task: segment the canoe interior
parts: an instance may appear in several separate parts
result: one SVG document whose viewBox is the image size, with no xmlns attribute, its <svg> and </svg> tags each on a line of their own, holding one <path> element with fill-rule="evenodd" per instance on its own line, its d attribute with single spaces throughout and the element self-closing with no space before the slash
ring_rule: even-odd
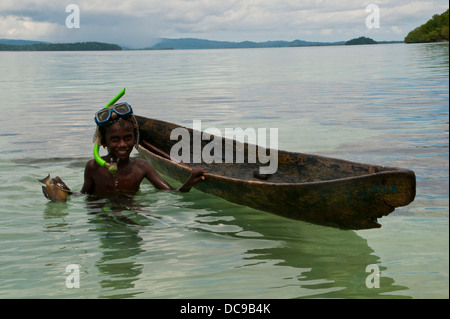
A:
<svg viewBox="0 0 450 319">
<path fill-rule="evenodd" d="M 194 138 L 192 129 L 188 129 L 190 136 L 190 161 L 184 164 L 192 167 L 199 166 L 203 168 L 209 173 L 232 178 L 250 181 L 266 181 L 272 183 L 307 183 L 334 180 L 371 174 L 386 171 L 396 170 L 393 168 L 358 163 L 342 160 L 314 155 L 290 152 L 278 150 L 278 166 L 276 172 L 272 174 L 259 174 L 261 167 L 268 166 L 269 163 L 262 164 L 256 155 L 256 163 L 248 162 L 249 147 L 249 143 L 241 143 L 225 138 L 215 139 L 214 142 L 220 141 L 222 157 L 216 157 L 215 162 L 211 163 L 193 163 L 193 157 L 192 155 Z M 138 117 L 137 116 L 140 128 L 140 138 L 150 143 L 170 155 L 172 146 L 180 140 L 170 140 L 170 135 L 173 129 L 180 127 L 171 123 L 144 118 Z M 233 145 L 234 154 L 233 163 L 225 163 L 226 159 L 224 153 L 229 144 Z M 236 164 L 236 149 L 244 150 L 244 162 Z M 211 140 L 201 140 L 196 136 L 198 144 L 200 142 L 202 151 L 207 144 L 212 143 Z M 274 150 L 266 150 L 268 156 Z M 257 149 L 257 152 L 262 151 Z M 255 153 L 253 148 L 252 152 Z"/>
</svg>

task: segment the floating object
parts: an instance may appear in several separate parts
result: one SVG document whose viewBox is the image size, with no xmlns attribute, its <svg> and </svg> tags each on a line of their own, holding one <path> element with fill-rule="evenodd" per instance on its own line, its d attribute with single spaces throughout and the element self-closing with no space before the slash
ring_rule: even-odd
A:
<svg viewBox="0 0 450 319">
<path fill-rule="evenodd" d="M 70 190 L 60 178 L 61 177 L 56 177 L 50 180 L 50 173 L 46 178 L 37 181 L 43 184 L 42 189 L 45 197 L 50 200 L 54 202 L 66 202 L 68 195 L 72 194 L 71 190 Z"/>
</svg>

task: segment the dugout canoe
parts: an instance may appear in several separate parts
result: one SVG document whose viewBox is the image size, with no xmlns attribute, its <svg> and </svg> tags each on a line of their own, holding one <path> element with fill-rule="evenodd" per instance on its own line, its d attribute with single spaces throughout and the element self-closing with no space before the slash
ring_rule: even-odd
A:
<svg viewBox="0 0 450 319">
<path fill-rule="evenodd" d="M 228 201 L 285 217 L 317 224 L 345 229 L 368 229 L 381 227 L 377 219 L 390 214 L 397 207 L 406 206 L 414 200 L 416 189 L 416 179 L 413 171 L 406 169 L 365 164 L 321 156 L 278 150 L 278 168 L 275 173 L 267 175 L 258 174 L 261 163 L 247 163 L 247 155 L 250 144 L 237 142 L 230 139 L 215 136 L 214 141 L 221 141 L 224 155 L 226 145 L 232 145 L 234 150 L 243 147 L 246 155 L 244 163 L 227 163 L 219 160 L 215 163 L 177 163 L 171 160 L 169 155 L 173 146 L 181 140 L 170 140 L 171 132 L 177 128 L 183 128 L 189 133 L 192 152 L 194 139 L 193 130 L 171 123 L 159 120 L 136 116 L 139 126 L 140 136 L 138 150 L 144 159 L 151 163 L 161 174 L 182 182 L 186 181 L 193 167 L 202 167 L 207 171 L 206 178 L 194 187 L 200 191 L 220 197 Z M 201 140 L 201 149 L 211 141 Z"/>
</svg>

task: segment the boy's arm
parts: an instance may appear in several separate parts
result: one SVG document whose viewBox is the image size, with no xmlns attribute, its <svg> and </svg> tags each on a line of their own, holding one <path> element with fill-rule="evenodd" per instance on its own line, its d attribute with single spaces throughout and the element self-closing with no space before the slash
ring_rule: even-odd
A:
<svg viewBox="0 0 450 319">
<path fill-rule="evenodd" d="M 192 187 L 196 185 L 200 181 L 205 179 L 204 174 L 206 173 L 203 169 L 199 168 L 194 168 L 192 171 L 190 176 L 186 182 L 180 187 L 177 190 L 181 192 L 189 192 Z"/>
<path fill-rule="evenodd" d="M 92 177 L 92 173 L 94 168 L 94 160 L 91 160 L 87 162 L 84 173 L 84 182 L 83 186 L 81 190 L 81 193 L 86 194 L 92 194 L 94 190 L 94 182 Z"/>
<path fill-rule="evenodd" d="M 151 165 L 147 162 L 143 160 L 138 160 L 139 165 L 144 172 L 144 177 L 150 181 L 157 189 L 168 190 L 174 190 L 174 188 L 163 179 Z"/>
<path fill-rule="evenodd" d="M 161 177 L 157 172 L 148 162 L 142 161 L 140 164 L 144 166 L 145 176 L 156 188 L 164 190 L 176 190 L 182 192 L 189 192 L 192 187 L 196 185 L 199 181 L 204 179 L 203 174 L 206 172 L 202 169 L 194 169 L 191 174 L 187 181 L 180 187 L 176 189 L 174 188 Z"/>
</svg>

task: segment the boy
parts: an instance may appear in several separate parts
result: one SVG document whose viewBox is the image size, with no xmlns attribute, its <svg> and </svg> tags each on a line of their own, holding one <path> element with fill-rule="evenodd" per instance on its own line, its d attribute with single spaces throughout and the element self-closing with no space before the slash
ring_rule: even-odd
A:
<svg viewBox="0 0 450 319">
<path fill-rule="evenodd" d="M 133 115 L 131 107 L 126 103 L 121 103 L 101 110 L 96 114 L 97 130 L 96 136 L 98 144 L 108 149 L 108 155 L 103 157 L 104 161 L 117 163 L 117 173 L 112 174 L 105 168 L 101 166 L 93 159 L 87 162 L 84 174 L 84 184 L 81 190 L 82 193 L 87 194 L 103 195 L 117 192 L 133 194 L 137 192 L 142 181 L 145 178 L 151 182 L 157 189 L 168 190 L 176 190 L 182 192 L 187 192 L 200 181 L 204 179 L 203 175 L 205 171 L 201 169 L 194 169 L 186 182 L 180 187 L 175 189 L 164 180 L 149 163 L 141 159 L 130 158 L 130 154 L 135 144 L 138 143 L 138 129 L 137 122 Z M 120 110 L 119 105 L 125 108 L 125 112 Z"/>
</svg>

